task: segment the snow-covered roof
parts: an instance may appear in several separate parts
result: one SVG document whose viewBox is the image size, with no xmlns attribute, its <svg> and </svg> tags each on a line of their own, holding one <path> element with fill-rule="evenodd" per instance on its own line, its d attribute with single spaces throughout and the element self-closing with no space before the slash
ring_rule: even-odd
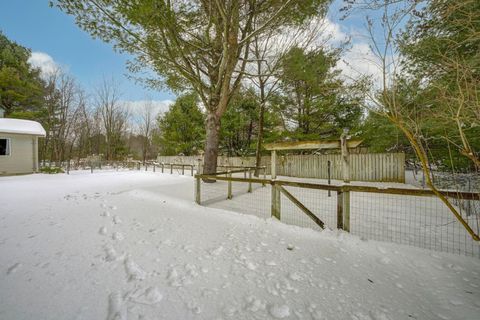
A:
<svg viewBox="0 0 480 320">
<path fill-rule="evenodd" d="M 21 134 L 33 135 L 38 136 L 45 136 L 46 132 L 42 125 L 36 121 L 17 119 L 4 118 L 0 118 L 0 133 Z"/>
</svg>

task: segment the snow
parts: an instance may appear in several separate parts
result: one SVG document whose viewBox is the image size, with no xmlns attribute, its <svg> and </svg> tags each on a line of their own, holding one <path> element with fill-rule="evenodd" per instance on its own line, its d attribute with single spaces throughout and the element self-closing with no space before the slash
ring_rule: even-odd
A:
<svg viewBox="0 0 480 320">
<path fill-rule="evenodd" d="M 189 177 L 140 171 L 125 172 L 73 172 L 69 175 L 32 175 L 0 178 L 0 319 L 357 319 L 476 319 L 480 311 L 480 259 L 436 252 L 395 244 L 362 240 L 356 236 L 336 231 L 318 231 L 287 225 L 272 219 L 266 219 L 193 204 L 193 179 Z"/>
<path fill-rule="evenodd" d="M 4 118 L 0 118 L 0 133 L 21 134 L 25 134 L 39 136 L 46 136 L 46 132 L 40 123 L 35 121 L 18 119 Z"/>
<path fill-rule="evenodd" d="M 480 244 L 471 237 L 460 222 L 438 198 L 362 192 L 350 192 L 350 232 L 356 235 L 367 239 L 407 244 L 422 248 L 473 256 L 480 258 Z M 252 193 L 248 193 L 248 184 L 243 182 L 232 182 L 232 189 L 233 198 L 228 200 L 226 196 L 227 181 L 217 181 L 217 183 L 201 183 L 201 202 L 204 206 L 254 215 L 261 218 L 268 218 L 271 214 L 271 185 L 252 184 Z M 287 186 L 283 187 L 315 214 L 320 219 L 324 222 L 327 228 L 336 228 L 337 222 L 337 194 L 332 191 L 330 196 L 327 191 Z M 281 200 L 281 220 L 288 224 L 320 230 L 318 226 L 288 199 L 282 195 Z M 477 230 L 479 223 L 480 211 L 480 201 L 474 201 L 462 200 L 454 203 L 473 229 Z M 388 182 L 356 182 L 350 184 L 376 187 L 381 189 L 394 188 L 416 188 L 412 185 Z M 327 180 L 285 177 L 280 177 L 281 180 L 291 180 L 321 184 L 326 184 Z M 332 185 L 342 185 L 342 181 L 332 180 Z M 466 210 L 470 208 L 471 214 Z M 457 206 L 461 203 L 462 207 Z"/>
</svg>

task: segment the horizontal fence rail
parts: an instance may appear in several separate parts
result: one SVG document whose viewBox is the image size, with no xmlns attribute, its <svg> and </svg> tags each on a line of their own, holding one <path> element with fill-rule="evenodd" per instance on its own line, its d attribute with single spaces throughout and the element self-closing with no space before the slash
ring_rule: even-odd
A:
<svg viewBox="0 0 480 320">
<path fill-rule="evenodd" d="M 365 239 L 393 242 L 434 250 L 480 257 L 480 245 L 449 210 L 444 203 L 439 200 L 431 190 L 402 188 L 385 188 L 347 184 L 341 185 L 319 184 L 310 182 L 247 178 L 229 173 L 220 175 L 195 175 L 195 201 L 202 205 L 255 215 L 262 218 L 274 217 L 285 223 L 320 230 L 324 228 L 342 229 Z M 478 236 L 480 227 L 480 193 L 449 191 L 441 191 L 454 205 L 463 218 Z"/>
</svg>

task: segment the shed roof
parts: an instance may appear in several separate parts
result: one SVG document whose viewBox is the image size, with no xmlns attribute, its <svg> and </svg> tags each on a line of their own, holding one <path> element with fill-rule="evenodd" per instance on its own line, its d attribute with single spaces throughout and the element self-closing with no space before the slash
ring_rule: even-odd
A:
<svg viewBox="0 0 480 320">
<path fill-rule="evenodd" d="M 18 134 L 22 134 L 38 136 L 45 136 L 47 131 L 43 128 L 41 124 L 35 121 L 18 119 L 4 118 L 0 118 L 0 133 Z"/>
</svg>

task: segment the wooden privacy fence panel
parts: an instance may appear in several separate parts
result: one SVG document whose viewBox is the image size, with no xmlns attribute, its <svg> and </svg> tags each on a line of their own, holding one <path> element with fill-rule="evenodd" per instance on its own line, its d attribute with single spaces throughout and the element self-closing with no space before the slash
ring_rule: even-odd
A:
<svg viewBox="0 0 480 320">
<path fill-rule="evenodd" d="M 405 183 L 405 153 L 370 153 L 368 154 L 349 154 L 350 174 L 350 180 L 355 181 L 369 181 L 396 182 Z M 277 156 L 277 175 L 282 176 L 324 179 L 328 179 L 328 163 L 330 160 L 331 166 L 331 179 L 342 180 L 342 156 L 339 154 L 332 154 L 328 155 L 293 155 Z M 217 161 L 218 165 L 227 166 L 255 166 L 255 157 L 226 157 L 220 156 Z M 156 161 L 167 163 L 181 163 L 197 165 L 202 156 L 159 156 Z M 271 174 L 271 160 L 270 156 L 262 156 L 260 166 L 265 166 L 267 174 Z"/>
<path fill-rule="evenodd" d="M 350 176 L 350 180 L 355 181 L 405 182 L 405 155 L 402 153 L 378 153 L 374 154 L 349 154 Z M 277 174 L 283 176 L 324 179 L 328 179 L 328 163 L 330 160 L 331 166 L 331 179 L 342 180 L 342 155 L 331 154 L 333 155 L 290 155 L 278 157 L 277 164 Z M 269 172 L 269 165 L 267 165 L 267 172 Z"/>
</svg>

